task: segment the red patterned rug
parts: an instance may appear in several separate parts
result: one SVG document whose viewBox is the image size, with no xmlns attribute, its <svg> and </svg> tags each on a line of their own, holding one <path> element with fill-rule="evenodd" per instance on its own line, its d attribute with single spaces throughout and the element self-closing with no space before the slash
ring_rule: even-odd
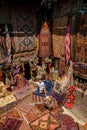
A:
<svg viewBox="0 0 87 130">
<path fill-rule="evenodd" d="M 56 113 L 55 115 L 54 113 L 54 116 L 56 119 L 57 120 L 60 122 L 61 126 L 60 128 L 56 129 L 57 130 L 79 130 L 78 126 L 74 121 L 74 120 L 71 116 L 64 114 L 60 114 Z"/>
<path fill-rule="evenodd" d="M 19 130 L 19 128 L 21 125 L 23 121 L 22 120 L 18 120 L 13 118 L 6 118 L 1 121 L 3 122 L 0 122 L 0 130 Z"/>
</svg>

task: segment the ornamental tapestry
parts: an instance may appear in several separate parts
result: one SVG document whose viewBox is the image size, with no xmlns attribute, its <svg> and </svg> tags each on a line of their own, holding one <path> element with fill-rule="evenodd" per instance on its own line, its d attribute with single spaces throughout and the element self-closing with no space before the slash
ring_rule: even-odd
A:
<svg viewBox="0 0 87 130">
<path fill-rule="evenodd" d="M 85 13 L 81 15 L 82 14 L 80 14 L 76 16 L 75 31 L 76 32 L 75 39 L 74 44 L 75 42 L 74 48 L 75 60 L 76 62 L 80 62 L 87 63 L 87 14 Z"/>
<path fill-rule="evenodd" d="M 35 22 L 34 9 L 24 5 L 24 6 L 13 7 L 13 9 L 11 9 L 11 13 L 12 17 L 10 18 L 12 18 L 13 28 L 14 41 L 13 43 L 14 53 L 26 51 L 30 51 L 35 49 L 36 48 L 35 35 L 34 36 L 35 32 Z"/>
<path fill-rule="evenodd" d="M 40 34 L 40 48 L 39 55 L 42 57 L 46 57 L 51 55 L 51 34 L 48 26 L 46 22 L 42 25 L 42 28 Z"/>
<path fill-rule="evenodd" d="M 67 29 L 67 25 L 68 17 L 59 17 L 61 18 L 54 19 L 53 24 L 53 36 L 52 34 L 53 42 L 53 56 L 59 58 L 61 58 L 63 54 L 64 56 L 65 54 L 65 37 Z"/>
</svg>

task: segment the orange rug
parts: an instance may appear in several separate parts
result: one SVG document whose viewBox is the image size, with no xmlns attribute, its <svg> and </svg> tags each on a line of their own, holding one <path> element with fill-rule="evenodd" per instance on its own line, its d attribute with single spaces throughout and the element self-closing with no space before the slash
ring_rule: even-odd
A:
<svg viewBox="0 0 87 130">
<path fill-rule="evenodd" d="M 30 124 L 30 125 L 32 128 L 32 130 L 40 130 L 38 129 L 43 130 L 52 130 L 56 129 L 60 127 L 60 125 L 59 121 L 58 121 L 49 113 L 45 115 L 35 121 Z"/>
</svg>

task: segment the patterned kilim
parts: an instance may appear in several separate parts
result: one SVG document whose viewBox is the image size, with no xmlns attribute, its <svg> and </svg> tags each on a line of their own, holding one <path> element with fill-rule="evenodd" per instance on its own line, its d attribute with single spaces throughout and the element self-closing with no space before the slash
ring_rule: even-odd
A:
<svg viewBox="0 0 87 130">
<path fill-rule="evenodd" d="M 17 104 L 16 107 L 19 111 L 25 114 L 29 112 L 32 108 L 32 105 L 30 101 L 30 95 L 29 95 L 26 97 Z"/>
<path fill-rule="evenodd" d="M 35 38 L 33 34 L 34 34 L 35 24 L 35 17 L 33 17 L 34 13 L 33 9 L 29 9 L 31 8 L 26 5 L 21 6 L 23 5 L 19 6 L 17 6 L 12 9 L 12 11 L 11 15 L 15 17 L 12 17 L 13 25 L 16 25 L 14 26 L 13 26 L 13 30 L 16 30 L 16 33 L 20 36 L 18 37 L 14 36 L 14 40 L 15 39 L 14 41 L 13 46 L 15 52 L 20 52 L 27 51 L 35 49 L 36 45 L 35 40 Z M 21 59 L 22 57 L 22 52 L 21 54 Z M 21 33 L 22 35 L 19 34 Z M 15 22 L 14 20 L 15 18 Z M 27 39 L 26 37 L 27 35 Z"/>
<path fill-rule="evenodd" d="M 30 124 L 33 130 L 52 130 L 56 129 L 60 127 L 60 125 L 59 121 L 56 120 L 52 115 L 48 113 L 49 114 L 47 114 L 40 118 Z"/>
<path fill-rule="evenodd" d="M 31 110 L 26 114 L 26 118 L 28 121 L 30 123 L 34 121 L 39 118 L 48 113 L 48 110 L 46 110 L 42 111 L 35 106 L 33 106 Z"/>
</svg>

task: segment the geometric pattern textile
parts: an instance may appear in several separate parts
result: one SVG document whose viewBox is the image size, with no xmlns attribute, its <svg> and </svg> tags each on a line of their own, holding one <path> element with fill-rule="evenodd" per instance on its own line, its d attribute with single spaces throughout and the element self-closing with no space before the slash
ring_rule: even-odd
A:
<svg viewBox="0 0 87 130">
<path fill-rule="evenodd" d="M 30 33 L 31 35 L 33 32 L 33 31 L 31 27 L 29 26 L 31 25 L 25 24 L 19 27 L 19 31 L 21 31 L 25 33 L 26 34 Z"/>
<path fill-rule="evenodd" d="M 28 45 L 32 44 L 32 42 L 29 38 L 29 37 L 26 36 L 21 43 L 25 45 L 26 46 L 30 46 Z"/>
<path fill-rule="evenodd" d="M 52 55 L 51 54 L 51 34 L 48 26 L 46 22 L 44 22 L 44 24 L 42 26 L 40 33 L 40 45 L 39 54 L 42 58 L 42 55 L 44 57 Z"/>
<path fill-rule="evenodd" d="M 44 115 L 48 113 L 48 111 L 46 110 L 42 112 L 42 111 L 35 106 L 34 107 L 33 105 L 32 110 L 29 111 L 26 115 L 26 117 L 29 123 L 33 122 Z"/>
<path fill-rule="evenodd" d="M 35 33 L 35 26 L 36 28 L 35 24 L 36 26 L 35 21 L 35 19 L 34 14 L 35 16 L 34 10 L 32 8 L 31 9 L 29 5 L 21 5 L 19 6 L 15 6 L 13 7 L 11 15 L 12 15 L 13 29 L 15 33 L 14 37 L 14 41 L 13 45 L 14 43 L 13 47 L 15 47 L 14 49 L 14 53 L 27 52 L 33 50 L 35 50 L 36 45 L 34 31 Z M 22 57 L 20 54 L 20 58 Z"/>
<path fill-rule="evenodd" d="M 48 113 L 49 114 L 47 114 L 42 117 L 31 123 L 30 124 L 33 130 L 54 130 L 59 128 L 60 126 L 59 120 L 58 122 L 52 115 Z"/>
</svg>

